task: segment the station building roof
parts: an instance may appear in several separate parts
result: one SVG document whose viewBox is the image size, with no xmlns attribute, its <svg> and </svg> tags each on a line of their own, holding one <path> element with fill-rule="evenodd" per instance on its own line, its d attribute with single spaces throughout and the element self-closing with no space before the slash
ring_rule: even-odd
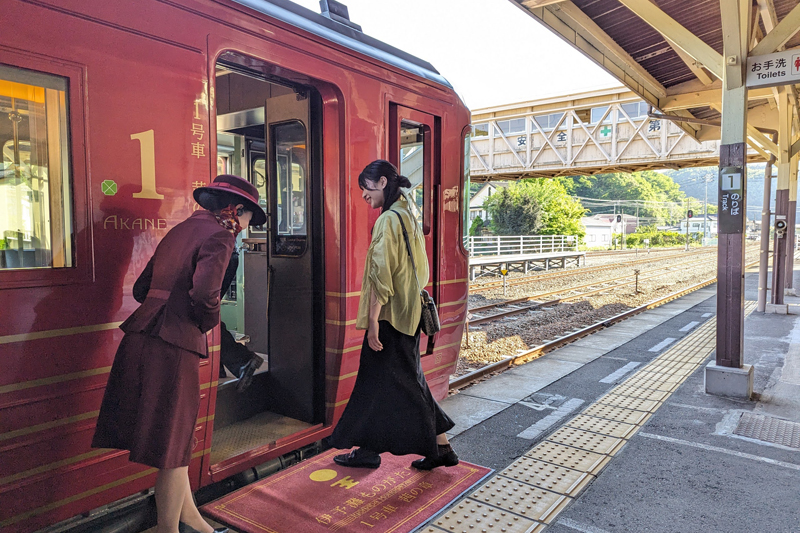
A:
<svg viewBox="0 0 800 533">
<path fill-rule="evenodd" d="M 701 121 L 678 123 L 680 127 L 699 140 L 718 139 L 721 102 L 721 80 L 724 67 L 722 15 L 719 0 L 510 0 L 611 74 L 661 112 Z M 750 49 L 792 13 L 792 24 L 799 13 L 793 10 L 798 6 L 797 0 L 753 0 Z M 774 99 L 778 96 L 775 88 L 749 90 L 748 122 L 755 127 L 772 128 L 777 120 Z M 763 135 L 754 130 L 749 142 L 766 157 L 771 148 Z M 781 50 L 800 46 L 800 35 L 790 32 L 788 39 L 777 48 Z M 790 98 L 797 109 L 797 89 L 792 85 Z M 795 121 L 795 129 L 800 132 L 800 125 Z"/>
</svg>

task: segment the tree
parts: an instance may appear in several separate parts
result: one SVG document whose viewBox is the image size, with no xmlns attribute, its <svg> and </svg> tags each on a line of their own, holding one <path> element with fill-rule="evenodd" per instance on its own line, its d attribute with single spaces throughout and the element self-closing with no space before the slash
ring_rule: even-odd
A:
<svg viewBox="0 0 800 533">
<path fill-rule="evenodd" d="M 479 236 L 484 228 L 484 223 L 483 219 L 478 215 L 473 221 L 469 229 L 469 236 Z"/>
<path fill-rule="evenodd" d="M 580 202 L 572 198 L 561 182 L 544 178 L 527 178 L 511 184 L 507 188 L 497 192 L 486 201 L 485 207 L 491 215 L 491 228 L 497 235 L 522 235 L 541 234 L 578 235 L 581 239 L 585 234 L 585 229 L 580 220 L 586 211 Z"/>
</svg>

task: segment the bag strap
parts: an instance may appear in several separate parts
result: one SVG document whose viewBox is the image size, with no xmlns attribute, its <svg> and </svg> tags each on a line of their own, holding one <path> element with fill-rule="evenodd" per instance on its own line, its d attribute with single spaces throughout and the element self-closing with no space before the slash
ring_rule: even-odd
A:
<svg viewBox="0 0 800 533">
<path fill-rule="evenodd" d="M 422 289 L 419 282 L 416 269 L 413 253 L 408 234 L 404 223 L 401 215 L 397 211 L 391 210 L 398 218 L 400 222 L 408 256 L 410 257 L 414 274 L 418 287 L 420 294 L 422 293 Z"/>
<path fill-rule="evenodd" d="M 407 231 L 401 215 L 397 211 L 391 210 L 392 212 L 396 214 L 400 222 L 405 243 L 408 255 L 410 257 L 414 274 L 420 295 L 422 298 L 422 289 L 420 285 L 416 270 L 414 258 L 412 249 Z M 435 344 L 435 339 L 436 335 L 428 336 L 428 345 L 424 355 L 432 354 Z"/>
</svg>

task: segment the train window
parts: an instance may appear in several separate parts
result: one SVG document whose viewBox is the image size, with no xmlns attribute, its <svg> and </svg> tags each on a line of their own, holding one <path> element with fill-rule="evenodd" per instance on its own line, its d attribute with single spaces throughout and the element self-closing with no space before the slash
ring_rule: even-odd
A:
<svg viewBox="0 0 800 533">
<path fill-rule="evenodd" d="M 272 140 L 275 157 L 276 197 L 275 201 L 276 217 L 276 236 L 274 253 L 280 255 L 301 255 L 305 251 L 307 230 L 306 193 L 307 166 L 306 151 L 306 128 L 300 121 L 294 121 L 272 126 Z"/>
<path fill-rule="evenodd" d="M 45 268 L 73 267 L 72 227 L 68 139 L 67 80 L 61 77 L 0 65 L 0 269 Z"/>
<path fill-rule="evenodd" d="M 463 197 L 462 208 L 462 241 L 466 249 L 467 246 L 471 221 L 470 214 L 470 197 L 471 193 L 470 178 L 471 138 L 469 129 L 465 131 L 464 138 L 462 160 L 463 169 L 462 190 Z"/>
<path fill-rule="evenodd" d="M 472 126 L 472 136 L 476 137 L 487 136 L 489 135 L 489 124 L 477 124 Z"/>
<path fill-rule="evenodd" d="M 400 163 L 399 170 L 401 175 L 406 176 L 412 184 L 408 192 L 416 205 L 415 213 L 418 221 L 425 229 L 426 225 L 423 222 L 425 187 L 426 187 L 425 172 L 424 125 L 419 125 L 402 122 L 401 126 Z"/>
</svg>

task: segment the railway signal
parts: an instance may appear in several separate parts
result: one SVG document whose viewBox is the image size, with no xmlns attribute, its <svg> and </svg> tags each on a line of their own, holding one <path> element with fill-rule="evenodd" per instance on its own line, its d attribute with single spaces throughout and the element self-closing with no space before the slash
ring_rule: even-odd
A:
<svg viewBox="0 0 800 533">
<path fill-rule="evenodd" d="M 508 271 L 507 269 L 501 269 L 500 271 L 503 277 L 503 295 L 506 296 L 506 283 Z"/>
</svg>

